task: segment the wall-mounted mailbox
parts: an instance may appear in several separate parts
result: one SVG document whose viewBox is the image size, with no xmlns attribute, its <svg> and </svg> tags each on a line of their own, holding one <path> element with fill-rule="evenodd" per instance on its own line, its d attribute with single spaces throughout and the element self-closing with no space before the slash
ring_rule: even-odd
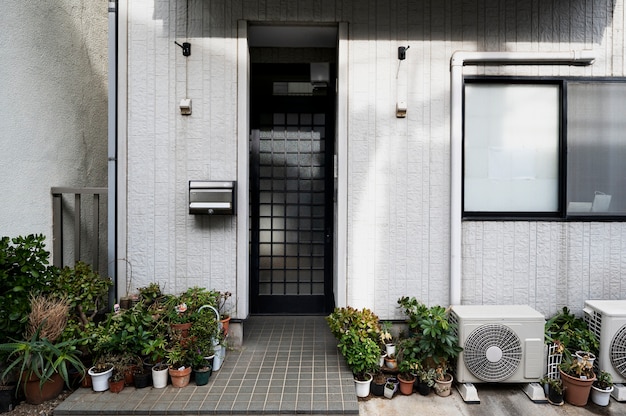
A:
<svg viewBox="0 0 626 416">
<path fill-rule="evenodd" d="M 189 181 L 189 214 L 219 215 L 232 215 L 235 211 L 235 182 L 231 181 Z"/>
</svg>

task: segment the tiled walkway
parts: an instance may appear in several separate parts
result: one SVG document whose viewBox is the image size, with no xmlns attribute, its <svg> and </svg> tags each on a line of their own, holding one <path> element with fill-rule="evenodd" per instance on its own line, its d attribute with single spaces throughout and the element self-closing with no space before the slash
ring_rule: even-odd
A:
<svg viewBox="0 0 626 416">
<path fill-rule="evenodd" d="M 351 375 L 336 347 L 336 342 L 329 330 L 323 317 L 295 317 L 252 317 L 245 322 L 243 346 L 240 351 L 228 351 L 222 369 L 213 373 L 207 386 L 196 386 L 193 381 L 186 387 L 180 389 L 169 386 L 163 389 L 126 387 L 119 395 L 107 392 L 96 393 L 89 389 L 79 389 L 54 410 L 54 416 L 101 415 L 272 415 L 301 414 L 337 415 L 358 414 L 359 408 Z"/>
</svg>

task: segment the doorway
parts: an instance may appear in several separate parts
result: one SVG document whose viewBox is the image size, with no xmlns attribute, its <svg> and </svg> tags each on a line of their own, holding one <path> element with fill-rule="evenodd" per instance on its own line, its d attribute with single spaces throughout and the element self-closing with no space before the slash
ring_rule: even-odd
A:
<svg viewBox="0 0 626 416">
<path fill-rule="evenodd" d="M 297 60 L 306 62 L 287 62 L 278 56 L 291 55 L 284 47 L 259 50 L 251 49 L 250 82 L 250 156 L 250 313 L 255 314 L 328 314 L 334 306 L 333 285 L 333 271 L 335 107 L 335 88 L 330 81 L 335 79 L 335 59 L 326 62 L 311 64 L 320 54 L 333 57 L 336 51 L 311 49 L 309 58 L 299 52 Z M 326 80 L 312 82 L 311 75 L 312 68 L 327 70 Z"/>
</svg>

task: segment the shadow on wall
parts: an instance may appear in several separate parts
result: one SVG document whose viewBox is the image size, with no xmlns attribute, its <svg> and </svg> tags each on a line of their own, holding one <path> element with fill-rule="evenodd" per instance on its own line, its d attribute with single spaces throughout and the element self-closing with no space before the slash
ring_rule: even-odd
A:
<svg viewBox="0 0 626 416">
<path fill-rule="evenodd" d="M 356 27 L 371 25 L 372 17 L 376 23 L 378 40 L 401 40 L 466 41 L 492 33 L 496 35 L 491 44 L 481 45 L 480 50 L 499 50 L 500 46 L 512 40 L 497 35 L 503 33 L 510 33 L 513 27 L 515 42 L 569 43 L 601 43 L 606 29 L 612 24 L 615 0 L 595 0 L 591 3 L 587 0 L 551 0 L 536 2 L 503 2 L 499 0 L 485 0 L 481 2 L 456 2 L 451 6 L 439 0 L 416 0 L 404 2 L 405 9 L 385 0 L 366 3 L 360 0 L 336 0 L 337 6 L 333 8 L 323 6 L 324 2 L 313 3 L 309 0 L 289 1 L 282 7 L 245 7 L 242 1 L 221 0 L 209 2 L 181 0 L 176 1 L 174 15 L 170 2 L 161 2 L 154 0 L 153 19 L 162 21 L 167 28 L 172 20 L 178 22 L 176 37 L 236 37 L 237 20 L 247 20 L 251 22 L 294 23 L 321 23 L 348 22 L 352 27 L 350 36 L 351 40 L 372 40 L 367 30 L 359 31 Z M 585 27 L 584 31 L 575 32 L 574 27 Z"/>
</svg>

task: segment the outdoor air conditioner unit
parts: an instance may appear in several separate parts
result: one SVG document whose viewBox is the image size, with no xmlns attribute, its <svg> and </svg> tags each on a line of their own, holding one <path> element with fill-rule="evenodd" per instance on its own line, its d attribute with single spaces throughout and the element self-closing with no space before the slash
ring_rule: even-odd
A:
<svg viewBox="0 0 626 416">
<path fill-rule="evenodd" d="M 622 383 L 626 382 L 626 300 L 587 300 L 583 311 L 585 320 L 590 331 L 594 333 L 599 342 L 600 347 L 599 354 L 595 361 L 598 369 L 610 373 L 616 385 L 612 395 L 617 401 L 626 401 L 626 387 Z"/>
<path fill-rule="evenodd" d="M 451 307 L 450 320 L 457 323 L 459 344 L 463 349 L 458 358 L 456 368 L 456 382 L 461 383 L 531 383 L 539 381 L 544 373 L 544 332 L 545 318 L 541 313 L 526 305 L 461 305 Z"/>
</svg>

